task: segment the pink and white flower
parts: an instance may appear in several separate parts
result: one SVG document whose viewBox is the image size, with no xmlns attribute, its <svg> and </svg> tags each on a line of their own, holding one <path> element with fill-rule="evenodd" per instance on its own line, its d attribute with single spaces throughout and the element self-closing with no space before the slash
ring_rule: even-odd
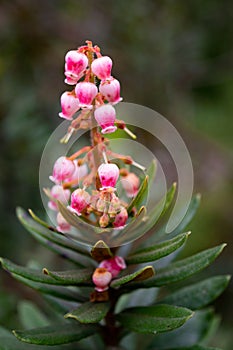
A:
<svg viewBox="0 0 233 350">
<path fill-rule="evenodd" d="M 95 84 L 90 82 L 81 82 L 76 85 L 75 90 L 76 95 L 79 100 L 79 106 L 82 108 L 92 109 L 93 108 L 92 104 L 93 100 L 96 96 L 98 92 L 98 90 Z"/>
<path fill-rule="evenodd" d="M 68 120 L 72 120 L 73 115 L 78 111 L 80 107 L 78 98 L 71 92 L 65 92 L 61 95 L 61 99 L 60 97 L 62 112 L 58 114 L 60 117 Z"/>
<path fill-rule="evenodd" d="M 102 186 L 100 190 L 102 190 L 110 188 L 114 189 L 119 176 L 119 169 L 116 164 L 106 164 L 104 163 L 100 165 L 98 169 L 98 173 L 100 180 Z"/>
<path fill-rule="evenodd" d="M 117 214 L 113 223 L 114 228 L 116 228 L 121 229 L 125 227 L 128 217 L 128 213 L 126 209 L 123 206 L 121 210 L 118 214 Z"/>
<path fill-rule="evenodd" d="M 86 55 L 82 53 L 80 53 L 74 50 L 68 51 L 65 57 L 65 75 L 66 77 L 65 82 L 70 85 L 75 85 L 78 81 L 83 75 L 86 68 L 88 64 L 88 59 Z"/>
<path fill-rule="evenodd" d="M 124 259 L 120 256 L 115 256 L 112 258 L 104 260 L 99 264 L 99 268 L 104 268 L 108 270 L 111 274 L 113 278 L 117 276 L 122 270 L 126 268 L 126 264 Z"/>
<path fill-rule="evenodd" d="M 126 193 L 127 197 L 131 198 L 137 195 L 139 189 L 140 183 L 139 177 L 135 174 L 131 172 L 132 173 L 128 173 L 126 176 L 122 177 L 121 182 L 122 186 L 124 189 Z"/>
<path fill-rule="evenodd" d="M 71 226 L 65 219 L 60 212 L 58 212 L 57 217 L 57 224 L 58 224 L 56 228 L 57 228 L 58 231 L 63 233 L 67 233 L 71 230 Z"/>
<path fill-rule="evenodd" d="M 104 80 L 110 77 L 111 76 L 112 62 L 111 58 L 107 56 L 103 56 L 94 60 L 91 65 L 92 72 L 101 80 Z"/>
<path fill-rule="evenodd" d="M 103 95 L 107 101 L 113 104 L 115 104 L 123 100 L 122 99 L 120 96 L 120 84 L 118 80 L 112 77 L 111 77 L 107 79 L 103 81 L 102 81 L 99 87 L 99 90 Z"/>
<path fill-rule="evenodd" d="M 88 173 L 88 168 L 86 163 L 82 165 L 79 166 L 77 160 L 74 160 L 75 168 L 75 170 L 71 177 L 65 180 L 65 182 L 74 182 L 74 185 L 72 187 L 77 185 Z"/>
<path fill-rule="evenodd" d="M 96 109 L 94 113 L 94 116 L 97 122 L 101 127 L 103 129 L 100 131 L 104 134 L 111 133 L 115 132 L 115 131 L 117 128 L 114 124 L 116 117 L 116 112 L 114 108 L 109 104 L 104 104 Z"/>
<path fill-rule="evenodd" d="M 95 288 L 98 292 L 102 292 L 108 289 L 108 286 L 112 279 L 112 275 L 107 269 L 97 267 L 99 268 L 96 268 L 92 276 L 93 283 L 94 283 L 96 287 Z"/>
<path fill-rule="evenodd" d="M 51 181 L 52 181 L 57 184 L 61 183 L 62 182 L 66 179 L 71 177 L 73 174 L 75 170 L 75 166 L 74 162 L 63 156 L 57 159 L 54 165 L 53 170 L 52 176 L 49 177 Z"/>
<path fill-rule="evenodd" d="M 71 204 L 72 205 L 68 206 L 68 209 L 79 216 L 80 216 L 85 209 L 86 209 L 90 202 L 90 197 L 89 193 L 82 189 L 78 189 L 74 191 L 71 196 Z"/>
<path fill-rule="evenodd" d="M 70 197 L 70 190 L 68 189 L 63 189 L 63 186 L 57 185 L 55 185 L 51 188 L 50 193 L 51 197 L 52 197 L 56 200 L 58 200 L 63 203 L 67 203 Z M 48 207 L 53 210 L 55 211 L 59 210 L 58 209 L 56 202 L 57 201 L 50 200 L 48 203 Z"/>
</svg>

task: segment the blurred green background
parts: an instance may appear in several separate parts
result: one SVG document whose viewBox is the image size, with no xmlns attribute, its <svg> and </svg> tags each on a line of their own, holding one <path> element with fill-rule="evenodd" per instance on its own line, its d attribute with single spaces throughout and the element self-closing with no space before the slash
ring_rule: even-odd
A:
<svg viewBox="0 0 233 350">
<path fill-rule="evenodd" d="M 32 207 L 36 213 L 43 215 L 38 183 L 38 173 L 40 158 L 48 137 L 60 122 L 57 115 L 60 109 L 59 100 L 61 93 L 67 88 L 63 82 L 64 53 L 83 44 L 88 39 L 99 45 L 104 53 L 110 55 L 115 62 L 113 73 L 121 81 L 124 100 L 148 106 L 166 116 L 175 126 L 187 144 L 193 161 L 195 176 L 195 192 L 202 192 L 202 205 L 191 227 L 193 234 L 183 254 L 188 254 L 222 242 L 228 242 L 228 247 L 212 268 L 214 273 L 229 273 L 233 272 L 232 241 L 233 222 L 232 207 L 233 188 L 232 184 L 233 108 L 233 41 L 233 2 L 226 0 L 155 1 L 123 0 L 114 1 L 74 0 L 22 0 L 0 1 L 0 99 L 1 103 L 0 120 L 1 157 L 0 162 L 0 200 L 1 208 L 0 231 L 0 254 L 23 264 L 29 259 L 37 258 L 44 263 L 53 261 L 54 256 L 38 246 L 19 224 L 15 216 L 15 207 L 19 205 L 25 208 Z M 0 271 L 0 323 L 12 327 L 18 322 L 15 313 L 16 301 L 20 298 L 36 299 L 36 295 L 9 278 L 4 272 Z M 220 329 L 216 335 L 213 344 L 231 350 L 233 342 L 231 331 L 233 319 L 233 284 L 214 305 L 223 318 Z M 3 304 L 8 306 L 1 312 Z"/>
</svg>

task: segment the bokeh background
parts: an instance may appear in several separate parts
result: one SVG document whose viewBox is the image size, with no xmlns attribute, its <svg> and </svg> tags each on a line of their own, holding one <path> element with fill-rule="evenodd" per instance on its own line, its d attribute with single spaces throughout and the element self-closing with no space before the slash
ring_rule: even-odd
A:
<svg viewBox="0 0 233 350">
<path fill-rule="evenodd" d="M 0 206 L 0 254 L 22 264 L 33 258 L 54 264 L 54 256 L 38 246 L 19 224 L 15 215 L 16 206 L 29 207 L 43 217 L 43 212 L 38 183 L 38 173 L 40 158 L 48 137 L 60 122 L 57 116 L 60 108 L 59 97 L 66 88 L 63 78 L 64 53 L 83 44 L 88 39 L 99 45 L 103 52 L 113 57 L 115 63 L 113 73 L 122 82 L 122 95 L 125 101 L 141 104 L 152 108 L 168 118 L 175 126 L 187 144 L 193 161 L 195 176 L 195 192 L 202 192 L 202 203 L 197 215 L 190 226 L 193 234 L 183 254 L 190 254 L 222 242 L 228 242 L 228 247 L 211 269 L 215 273 L 233 273 L 232 241 L 233 225 L 232 199 L 233 195 L 232 177 L 233 115 L 233 2 L 229 0 L 192 0 L 188 1 L 156 0 L 120 0 L 116 1 L 72 0 L 17 0 L 9 1 L 0 0 L 0 7 L 0 141 Z M 37 295 L 15 282 L 0 270 L 0 324 L 12 327 L 17 324 L 16 305 L 19 298 L 36 299 Z M 215 304 L 216 309 L 223 319 L 219 330 L 214 337 L 213 345 L 232 350 L 233 288 L 232 283 Z"/>
</svg>

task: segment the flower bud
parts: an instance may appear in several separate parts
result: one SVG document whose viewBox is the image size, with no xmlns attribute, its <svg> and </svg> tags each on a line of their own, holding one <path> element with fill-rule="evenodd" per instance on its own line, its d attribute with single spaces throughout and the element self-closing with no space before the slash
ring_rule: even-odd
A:
<svg viewBox="0 0 233 350">
<path fill-rule="evenodd" d="M 71 92 L 65 92 L 61 95 L 61 99 L 60 97 L 62 112 L 58 114 L 60 117 L 68 120 L 72 120 L 72 116 L 77 112 L 80 107 L 78 98 Z"/>
<path fill-rule="evenodd" d="M 94 283 L 96 287 L 95 288 L 98 292 L 102 292 L 108 289 L 108 286 L 111 281 L 112 277 L 112 275 L 107 269 L 103 268 L 96 268 L 92 276 L 93 283 Z"/>
<path fill-rule="evenodd" d="M 110 217 L 115 217 L 118 212 L 120 211 L 121 207 L 121 202 L 119 198 L 113 193 L 112 194 L 112 195 L 108 210 L 108 215 L 109 213 Z"/>
<path fill-rule="evenodd" d="M 58 200 L 63 203 L 65 203 L 69 200 L 70 196 L 70 190 L 68 189 L 63 189 L 63 187 L 59 185 L 54 185 L 51 189 L 50 194 L 54 199 Z M 48 207 L 53 210 L 57 211 L 58 209 L 57 205 L 55 201 L 50 200 L 48 203 Z"/>
<path fill-rule="evenodd" d="M 100 217 L 99 222 L 100 227 L 105 228 L 107 225 L 108 227 L 109 222 L 109 218 L 108 214 L 105 213 Z"/>
<path fill-rule="evenodd" d="M 72 176 L 75 170 L 75 166 L 73 161 L 70 160 L 63 156 L 59 158 L 58 158 L 55 163 L 53 168 L 53 172 L 52 176 L 48 177 L 55 183 L 58 184 L 65 180 L 66 179 Z"/>
<path fill-rule="evenodd" d="M 104 268 L 108 270 L 111 274 L 113 278 L 117 276 L 120 272 L 122 270 L 126 268 L 126 264 L 124 259 L 120 256 L 115 256 L 112 258 L 104 260 L 99 264 L 99 268 Z"/>
<path fill-rule="evenodd" d="M 94 115 L 95 118 L 97 122 L 101 127 L 102 128 L 101 132 L 104 134 L 111 133 L 115 132 L 117 128 L 114 124 L 116 116 L 116 112 L 114 108 L 109 104 L 104 104 L 95 110 Z"/>
<path fill-rule="evenodd" d="M 112 62 L 111 58 L 107 56 L 103 56 L 94 60 L 91 65 L 92 72 L 101 80 L 105 80 L 105 79 L 110 77 L 111 76 Z"/>
<path fill-rule="evenodd" d="M 81 82 L 76 85 L 75 90 L 76 95 L 79 100 L 79 104 L 81 108 L 93 109 L 92 102 L 93 100 L 96 96 L 98 92 L 96 85 L 90 82 Z"/>
<path fill-rule="evenodd" d="M 127 210 L 123 207 L 122 207 L 121 211 L 117 214 L 113 223 L 114 228 L 124 228 L 124 227 L 126 223 L 128 218 L 128 214 Z"/>
<path fill-rule="evenodd" d="M 122 178 L 121 179 L 122 186 L 124 189 L 126 193 L 127 197 L 133 197 L 137 195 L 139 189 L 140 183 L 139 177 L 136 174 L 132 173 L 128 173 L 127 175 Z"/>
<path fill-rule="evenodd" d="M 57 217 L 57 224 L 58 224 L 56 228 L 57 228 L 57 230 L 63 233 L 66 233 L 70 231 L 71 227 L 71 226 L 64 218 L 60 212 L 58 212 Z"/>
<path fill-rule="evenodd" d="M 90 202 L 90 197 L 89 193 L 82 189 L 78 189 L 74 191 L 71 196 L 71 205 L 67 208 L 79 216 L 81 215 L 83 210 L 87 208 L 87 207 Z"/>
<path fill-rule="evenodd" d="M 85 70 L 88 64 L 88 59 L 86 55 L 82 53 L 80 53 L 74 50 L 68 51 L 65 57 L 65 74 L 66 78 L 65 81 L 66 83 L 71 85 L 75 85 L 80 78 L 82 77 Z"/>
<path fill-rule="evenodd" d="M 119 169 L 116 164 L 104 164 L 104 163 L 100 165 L 98 169 L 98 173 L 102 187 L 101 190 L 109 188 L 114 188 L 118 179 L 119 175 Z"/>
<path fill-rule="evenodd" d="M 99 85 L 99 90 L 103 95 L 107 101 L 113 104 L 115 104 L 121 101 L 122 99 L 120 96 L 120 84 L 118 80 L 111 77 L 101 82 L 100 87 Z"/>
</svg>

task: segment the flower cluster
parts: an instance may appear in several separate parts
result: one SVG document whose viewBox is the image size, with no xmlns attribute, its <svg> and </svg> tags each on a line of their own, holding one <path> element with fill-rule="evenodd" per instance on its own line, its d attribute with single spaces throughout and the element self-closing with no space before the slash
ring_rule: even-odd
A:
<svg viewBox="0 0 233 350">
<path fill-rule="evenodd" d="M 55 161 L 50 179 L 55 185 L 46 192 L 50 199 L 48 205 L 50 209 L 57 212 L 57 229 L 62 232 L 68 232 L 72 229 L 69 220 L 59 211 L 59 203 L 63 204 L 70 212 L 93 225 L 103 228 L 111 227 L 117 229 L 123 229 L 127 223 L 129 213 L 127 209 L 129 204 L 127 198 L 131 199 L 137 195 L 140 185 L 139 177 L 130 168 L 132 164 L 142 170 L 144 169 L 129 156 L 113 153 L 109 147 L 109 140 L 105 138 L 105 134 L 112 133 L 118 128 L 124 129 L 130 136 L 134 138 L 133 134 L 126 126 L 124 122 L 116 119 L 116 111 L 114 105 L 122 100 L 120 96 L 120 82 L 112 76 L 112 59 L 107 56 L 102 56 L 99 47 L 93 46 L 91 42 L 87 40 L 87 45 L 82 46 L 75 50 L 69 51 L 65 57 L 65 82 L 75 88 L 71 91 L 64 92 L 61 97 L 61 105 L 62 111 L 59 116 L 71 121 L 68 133 L 61 142 L 67 142 L 72 133 L 80 128 L 85 129 L 90 128 L 91 136 L 91 145 L 83 147 L 69 157 L 61 156 Z M 121 186 L 125 195 L 120 199 L 117 193 L 116 187 L 119 177 Z M 124 167 L 119 168 L 118 163 L 125 163 Z M 75 115 L 79 110 L 79 115 L 75 117 Z M 117 161 L 109 161 L 113 158 Z"/>
<path fill-rule="evenodd" d="M 68 51 L 65 57 L 65 82 L 70 85 L 75 85 L 75 88 L 71 91 L 65 91 L 61 97 L 61 106 L 62 112 L 58 115 L 65 119 L 72 121 L 75 114 L 79 111 L 81 112 L 79 116 L 72 124 L 76 130 L 78 127 L 86 128 L 90 127 L 91 117 L 90 111 L 94 109 L 94 117 L 98 124 L 102 129 L 102 133 L 105 134 L 114 132 L 117 128 L 114 124 L 116 119 L 116 112 L 113 106 L 122 100 L 120 96 L 120 82 L 111 75 L 112 65 L 112 61 L 110 57 L 101 55 L 100 50 L 97 46 L 93 47 L 91 42 L 87 42 L 87 45 L 81 47 L 76 50 Z M 95 83 L 98 79 L 98 88 Z"/>
</svg>

